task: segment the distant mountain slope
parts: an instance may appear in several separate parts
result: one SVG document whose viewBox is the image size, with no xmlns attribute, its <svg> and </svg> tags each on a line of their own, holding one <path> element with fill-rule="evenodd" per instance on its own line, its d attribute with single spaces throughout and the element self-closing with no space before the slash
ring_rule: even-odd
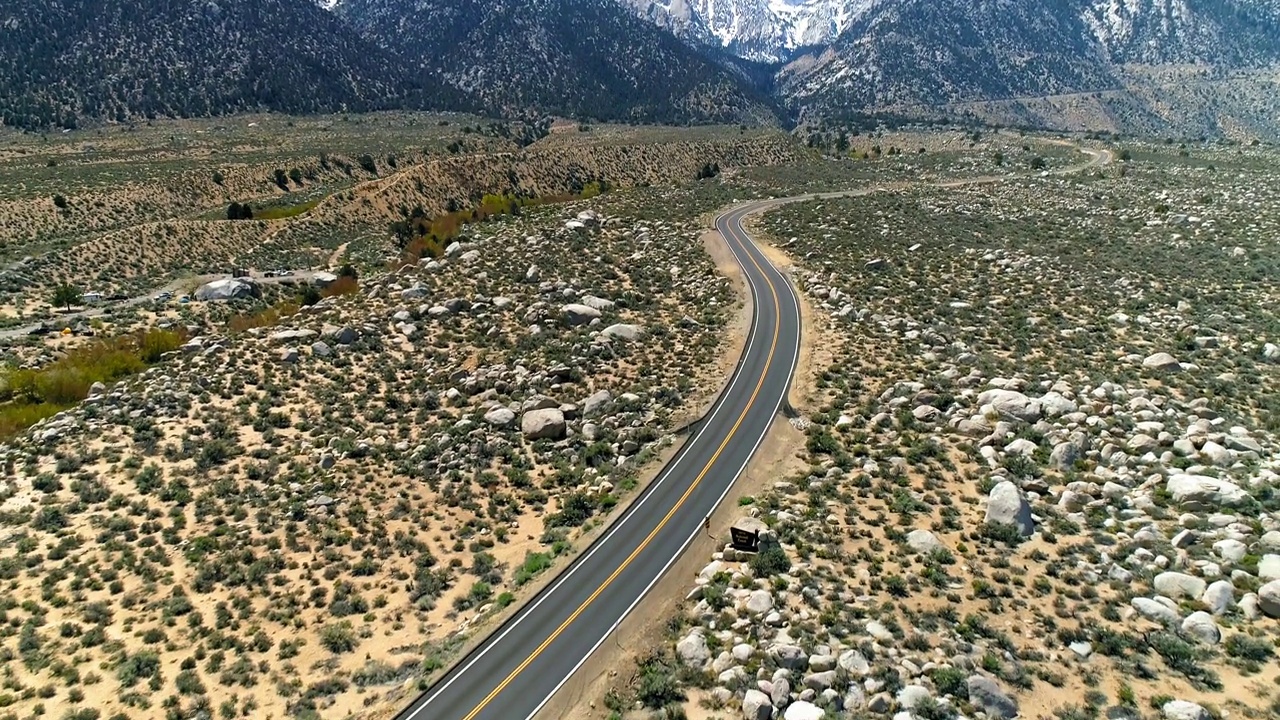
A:
<svg viewBox="0 0 1280 720">
<path fill-rule="evenodd" d="M 455 107 L 463 103 L 461 95 L 420 73 L 409 82 L 390 55 L 345 29 L 337 18 L 307 0 L 7 0 L 0 4 L 0 116 L 6 125 L 32 128 L 73 123 L 84 117 L 112 120 L 170 115 L 199 116 L 263 109 L 299 113 L 391 107 Z"/>
<path fill-rule="evenodd" d="M 672 122 L 738 121 L 770 117 L 769 101 L 737 73 L 710 60 L 669 33 L 641 19 L 611 0 L 342 0 L 335 10 L 371 41 L 379 42 L 419 67 L 425 75 L 439 75 L 453 85 L 481 99 L 487 107 L 506 112 L 536 110 L 575 117 L 627 121 Z"/>
<path fill-rule="evenodd" d="M 1043 95 L 1116 87 L 1117 81 L 1086 29 L 1077 9 L 1066 3 L 1037 0 L 969 0 L 960 4 L 935 0 L 900 0 L 880 3 L 859 18 L 824 51 L 816 51 L 791 62 L 780 74 L 779 88 L 793 106 L 813 112 L 838 112 L 849 109 Z"/>
<path fill-rule="evenodd" d="M 1081 12 L 1084 21 L 1111 61 L 1118 63 L 1163 64 L 1202 64 L 1231 67 L 1265 65 L 1280 59 L 1280 4 L 1272 0 L 1088 0 Z"/>
</svg>

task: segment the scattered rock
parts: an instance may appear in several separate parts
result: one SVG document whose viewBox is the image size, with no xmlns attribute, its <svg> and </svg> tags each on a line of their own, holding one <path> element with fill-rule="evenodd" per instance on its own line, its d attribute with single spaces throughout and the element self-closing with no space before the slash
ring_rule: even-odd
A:
<svg viewBox="0 0 1280 720">
<path fill-rule="evenodd" d="M 1218 643 L 1221 638 L 1221 633 L 1212 615 L 1203 611 L 1195 611 L 1183 620 L 1181 627 L 1183 634 L 1196 639 L 1203 643 L 1213 645 Z"/>
<path fill-rule="evenodd" d="M 1035 526 L 1030 507 L 1020 489 L 1008 480 L 996 484 L 989 495 L 985 519 L 989 523 L 1012 525 L 1016 527 L 1022 536 L 1027 537 L 1034 533 Z"/>
<path fill-rule="evenodd" d="M 995 681 L 980 675 L 972 675 L 967 680 L 967 687 L 971 704 L 985 712 L 991 718 L 1001 718 L 1008 720 L 1017 717 L 1019 710 L 1017 702 L 1003 691 Z"/>
<path fill-rule="evenodd" d="M 1164 352 L 1159 352 L 1146 357 L 1142 362 L 1143 367 L 1147 369 L 1168 373 L 1181 371 L 1184 367 L 1171 355 Z"/>
<path fill-rule="evenodd" d="M 571 326 L 585 325 L 601 317 L 601 313 L 599 310 L 583 304 L 572 303 L 562 306 L 561 312 L 567 324 Z"/>
<path fill-rule="evenodd" d="M 525 438 L 530 440 L 551 439 L 558 439 L 565 436 L 567 426 L 563 412 L 557 408 L 546 408 L 548 409 L 535 410 L 525 413 L 521 419 L 521 429 Z"/>
<path fill-rule="evenodd" d="M 1161 708 L 1162 715 L 1167 720 L 1212 720 L 1212 716 L 1204 707 L 1192 702 L 1180 700 L 1172 700 L 1164 704 Z"/>
<path fill-rule="evenodd" d="M 253 299 L 261 297 L 261 290 L 258 285 L 248 278 L 225 278 L 207 283 L 199 287 L 195 293 L 195 298 L 200 301 L 228 301 L 242 299 Z"/>
</svg>

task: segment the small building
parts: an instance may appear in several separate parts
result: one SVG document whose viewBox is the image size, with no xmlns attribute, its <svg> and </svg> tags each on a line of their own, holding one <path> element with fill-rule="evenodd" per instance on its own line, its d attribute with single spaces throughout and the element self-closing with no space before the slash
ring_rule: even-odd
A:
<svg viewBox="0 0 1280 720">
<path fill-rule="evenodd" d="M 104 297 L 103 293 L 95 291 L 92 291 L 83 293 L 81 299 L 84 304 L 88 304 L 95 305 L 100 303 L 103 301 Z"/>
</svg>

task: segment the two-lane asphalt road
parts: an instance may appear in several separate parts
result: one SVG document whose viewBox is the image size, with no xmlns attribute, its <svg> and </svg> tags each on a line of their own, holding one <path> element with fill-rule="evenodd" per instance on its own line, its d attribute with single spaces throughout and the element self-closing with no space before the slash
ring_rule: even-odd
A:
<svg viewBox="0 0 1280 720">
<path fill-rule="evenodd" d="M 777 204 L 778 200 L 741 204 L 718 218 L 715 224 L 744 270 L 754 301 L 754 316 L 749 341 L 726 390 L 672 461 L 611 529 L 544 591 L 398 716 L 398 720 L 520 720 L 532 717 L 604 641 L 703 529 L 703 521 L 725 496 L 762 441 L 786 395 L 798 356 L 800 337 L 800 305 L 789 281 L 771 265 L 741 227 L 742 218 Z"/>
<path fill-rule="evenodd" d="M 741 203 L 717 218 L 716 226 L 744 270 L 754 301 L 754 317 L 747 347 L 726 390 L 691 439 L 618 522 L 553 583 L 398 716 L 396 720 L 530 720 L 620 624 L 701 531 L 703 521 L 725 497 L 763 439 L 788 392 L 799 351 L 801 319 L 798 299 L 790 283 L 751 241 L 741 224 L 744 217 L 795 201 L 868 194 L 879 188 Z M 1072 173 L 1110 163 L 1111 151 L 1079 149 L 1092 157 L 1089 162 L 1046 174 Z M 942 187 L 999 182 L 1028 176 L 1015 174 L 938 183 Z"/>
</svg>

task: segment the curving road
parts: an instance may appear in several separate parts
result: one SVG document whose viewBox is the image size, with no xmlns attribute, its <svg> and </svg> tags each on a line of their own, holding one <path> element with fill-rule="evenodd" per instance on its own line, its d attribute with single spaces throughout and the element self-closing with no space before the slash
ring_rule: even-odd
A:
<svg viewBox="0 0 1280 720">
<path fill-rule="evenodd" d="M 681 450 L 613 527 L 541 594 L 494 633 L 467 658 L 398 716 L 399 720 L 519 720 L 532 717 L 623 620 L 702 529 L 703 521 L 725 496 L 762 441 L 788 391 L 800 347 L 800 304 L 788 280 L 774 268 L 741 228 L 742 218 L 778 203 L 767 201 L 741 205 L 720 216 L 715 224 L 744 270 L 754 301 L 754 318 L 746 349 L 724 393 Z"/>
<path fill-rule="evenodd" d="M 623 516 L 549 587 L 498 629 L 444 677 L 397 716 L 397 720 L 530 720 L 587 660 L 658 581 L 702 529 L 703 521 L 724 498 L 766 435 L 787 394 L 799 353 L 801 321 L 799 301 L 788 279 L 770 263 L 741 226 L 743 218 L 793 201 L 866 194 L 877 188 L 751 202 L 737 205 L 717 218 L 716 227 L 742 267 L 754 301 L 752 331 L 730 383 L 694 435 Z M 1110 162 L 1110 152 L 1082 150 L 1092 156 L 1090 162 L 1052 173 L 1072 172 Z M 997 182 L 1020 176 L 1011 175 L 938 184 L 942 186 Z"/>
</svg>

